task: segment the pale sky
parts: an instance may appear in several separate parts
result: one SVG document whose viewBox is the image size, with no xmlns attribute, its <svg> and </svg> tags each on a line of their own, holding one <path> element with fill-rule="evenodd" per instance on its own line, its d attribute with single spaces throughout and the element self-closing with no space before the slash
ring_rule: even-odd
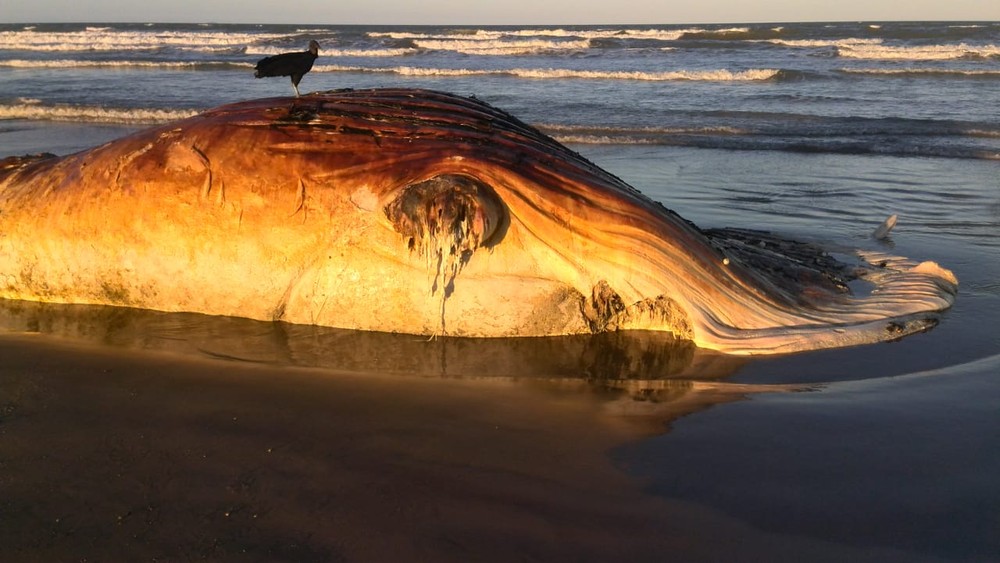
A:
<svg viewBox="0 0 1000 563">
<path fill-rule="evenodd" d="M 121 22 L 351 24 L 598 24 L 605 23 L 628 24 L 731 23 L 814 21 L 984 20 L 1000 21 L 1000 0 L 360 0 L 356 2 L 335 0 L 6 0 L 0 8 L 0 23 L 43 22 Z"/>
</svg>

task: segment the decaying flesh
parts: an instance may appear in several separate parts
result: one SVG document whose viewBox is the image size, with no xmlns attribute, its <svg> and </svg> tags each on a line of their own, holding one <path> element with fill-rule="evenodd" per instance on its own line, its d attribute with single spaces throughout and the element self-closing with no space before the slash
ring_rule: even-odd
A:
<svg viewBox="0 0 1000 563">
<path fill-rule="evenodd" d="M 53 302 L 110 304 L 170 311 L 188 311 L 379 331 L 488 337 L 558 335 L 633 329 L 666 331 L 704 347 L 737 354 L 768 354 L 891 340 L 929 327 L 953 302 L 958 283 L 950 272 L 930 262 L 918 264 L 893 256 L 858 255 L 838 261 L 814 245 L 786 241 L 761 231 L 732 229 L 704 231 L 519 120 L 478 100 L 419 90 L 351 90 L 233 104 L 72 155 L 10 158 L 0 163 L 0 297 Z"/>
<path fill-rule="evenodd" d="M 502 203 L 489 188 L 466 176 L 444 175 L 409 186 L 385 206 L 385 214 L 398 232 L 406 238 L 408 249 L 421 253 L 426 260 L 427 272 L 431 275 L 430 294 L 440 296 L 442 333 L 446 324 L 445 309 L 446 300 L 454 290 L 455 278 L 479 247 L 488 242 L 503 218 Z"/>
</svg>

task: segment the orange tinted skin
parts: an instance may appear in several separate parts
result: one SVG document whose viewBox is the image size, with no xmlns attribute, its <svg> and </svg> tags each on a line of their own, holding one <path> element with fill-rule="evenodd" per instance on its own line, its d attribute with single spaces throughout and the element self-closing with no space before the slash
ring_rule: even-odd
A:
<svg viewBox="0 0 1000 563">
<path fill-rule="evenodd" d="M 732 256 L 695 226 L 519 120 L 474 99 L 418 90 L 343 91 L 237 103 L 69 156 L 0 165 L 0 296 L 13 299 L 122 305 L 172 311 L 189 311 L 394 332 L 492 337 L 588 333 L 594 326 L 667 331 L 705 347 L 736 354 L 774 353 L 857 344 L 900 337 L 887 329 L 890 323 L 915 332 L 953 302 L 958 281 L 948 271 L 928 262 L 918 266 L 892 257 L 880 272 L 878 297 L 854 298 L 817 283 L 773 279 L 750 259 Z M 464 204 L 446 197 L 438 202 L 460 228 L 470 255 L 459 256 L 452 235 L 407 242 L 413 237 L 387 216 L 387 208 L 410 186 L 438 178 L 467 178 L 484 188 Z M 625 307 L 595 325 L 590 315 L 598 287 L 610 289 Z M 440 286 L 443 263 L 453 264 L 449 291 Z M 421 246 L 438 248 L 434 256 L 414 250 Z"/>
</svg>

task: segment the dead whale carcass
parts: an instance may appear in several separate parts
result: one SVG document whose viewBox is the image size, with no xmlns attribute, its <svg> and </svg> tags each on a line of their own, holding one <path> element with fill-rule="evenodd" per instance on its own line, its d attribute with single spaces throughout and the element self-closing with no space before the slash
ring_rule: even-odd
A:
<svg viewBox="0 0 1000 563">
<path fill-rule="evenodd" d="M 896 257 L 867 258 L 849 266 L 832 259 L 818 248 L 747 230 L 704 231 L 514 117 L 477 100 L 422 90 L 349 90 L 230 104 L 170 125 L 148 130 L 66 157 L 11 158 L 0 164 L 0 297 L 53 302 L 108 304 L 172 311 L 187 311 L 379 331 L 483 337 L 557 335 L 632 329 L 664 331 L 726 353 L 767 354 L 891 340 L 931 326 L 937 313 L 952 305 L 958 284 L 952 273 L 930 262 L 917 264 Z M 862 296 L 851 293 L 846 283 L 860 275 L 873 289 Z"/>
</svg>

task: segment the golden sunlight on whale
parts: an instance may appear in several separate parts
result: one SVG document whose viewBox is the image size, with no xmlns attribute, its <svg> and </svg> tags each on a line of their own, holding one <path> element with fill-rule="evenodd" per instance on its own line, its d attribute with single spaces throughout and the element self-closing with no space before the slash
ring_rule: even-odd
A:
<svg viewBox="0 0 1000 563">
<path fill-rule="evenodd" d="M 636 329 L 668 332 L 702 347 L 735 354 L 769 354 L 885 341 L 928 328 L 954 301 L 958 283 L 951 272 L 929 262 L 917 264 L 893 256 L 855 256 L 842 263 L 816 247 L 749 230 L 702 230 L 516 118 L 477 100 L 421 90 L 350 90 L 232 104 L 69 156 L 12 157 L 0 162 L 0 298 L 51 302 L 105 304 L 412 334 L 487 337 L 559 335 Z"/>
</svg>

